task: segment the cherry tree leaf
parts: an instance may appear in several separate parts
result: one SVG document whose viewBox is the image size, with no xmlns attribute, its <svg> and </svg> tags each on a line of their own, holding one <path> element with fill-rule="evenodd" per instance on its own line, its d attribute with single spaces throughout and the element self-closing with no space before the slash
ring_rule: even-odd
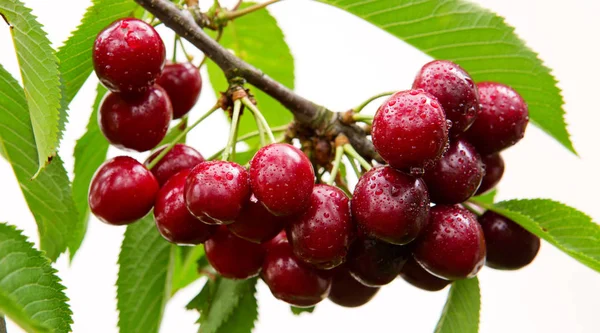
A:
<svg viewBox="0 0 600 333">
<path fill-rule="evenodd" d="M 435 333 L 453 333 L 457 332 L 464 333 L 477 333 L 479 328 L 480 305 L 481 306 L 479 283 L 477 277 L 470 279 L 454 281 L 449 292 L 447 301 L 443 309 L 442 314 L 435 329 Z"/>
</svg>

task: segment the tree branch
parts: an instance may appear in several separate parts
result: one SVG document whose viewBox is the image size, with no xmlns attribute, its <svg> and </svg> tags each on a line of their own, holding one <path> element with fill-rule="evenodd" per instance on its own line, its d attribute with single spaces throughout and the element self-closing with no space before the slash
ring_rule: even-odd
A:
<svg viewBox="0 0 600 333">
<path fill-rule="evenodd" d="M 179 10 L 170 0 L 134 0 L 159 19 L 168 27 L 199 49 L 222 69 L 228 80 L 240 77 L 272 97 L 293 113 L 297 122 L 301 125 L 312 128 L 318 133 L 333 135 L 344 133 L 358 152 L 366 158 L 380 160 L 380 158 L 374 149 L 371 141 L 367 139 L 365 131 L 357 125 L 349 125 L 342 123 L 340 113 L 335 113 L 300 96 L 294 92 L 234 55 L 208 36 L 196 22 L 190 12 Z"/>
</svg>

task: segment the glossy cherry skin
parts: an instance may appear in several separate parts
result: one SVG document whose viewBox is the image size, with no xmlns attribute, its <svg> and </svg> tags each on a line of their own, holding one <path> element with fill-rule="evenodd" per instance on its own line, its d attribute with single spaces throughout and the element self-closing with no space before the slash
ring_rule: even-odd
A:
<svg viewBox="0 0 600 333">
<path fill-rule="evenodd" d="M 492 268 L 504 270 L 515 270 L 526 266 L 532 262 L 538 253 L 540 246 L 540 239 L 513 221 L 505 217 L 490 211 L 486 211 L 483 215 L 479 217 L 479 221 L 483 229 L 487 247 L 486 265 Z"/>
<path fill-rule="evenodd" d="M 508 86 L 499 83 L 489 82 L 478 83 L 480 98 L 481 108 L 476 120 L 468 131 L 466 132 L 467 138 L 476 148 L 481 155 L 488 155 L 498 152 L 515 144 L 523 138 L 529 119 L 528 108 L 525 102 L 519 94 Z"/>
<path fill-rule="evenodd" d="M 373 119 L 373 125 L 371 133 L 374 146 L 383 159 L 396 169 L 407 170 L 411 168 L 419 168 L 429 166 L 440 158 L 447 144 L 448 138 L 448 127 L 444 111 L 435 97 L 421 90 L 400 91 L 393 95 L 380 106 Z"/>
<path fill-rule="evenodd" d="M 480 156 L 472 145 L 464 139 L 459 138 L 451 142 L 448 150 L 444 154 L 440 160 L 432 167 L 426 170 L 423 178 L 426 182 L 430 197 L 431 202 L 439 204 L 454 204 L 463 202 L 475 194 L 481 183 L 485 172 L 485 168 Z"/>
<path fill-rule="evenodd" d="M 234 279 L 246 279 L 255 276 L 259 273 L 264 259 L 266 251 L 261 245 L 244 240 L 234 235 L 228 231 L 226 226 L 219 226 L 217 232 L 204 244 L 207 259 L 214 269 L 225 278 Z"/>
<path fill-rule="evenodd" d="M 413 250 L 413 256 L 418 263 L 429 272 L 441 278 L 449 280 L 455 280 L 469 278 L 475 276 L 484 264 L 486 253 L 486 245 L 482 229 L 475 215 L 467 210 L 457 205 L 453 206 L 437 205 L 430 210 L 430 221 L 423 233 L 416 241 Z"/>
<path fill-rule="evenodd" d="M 351 206 L 353 219 L 366 234 L 383 240 L 387 242 L 400 245 L 409 243 L 417 237 L 428 221 L 429 199 L 427 188 L 423 179 L 413 177 L 390 167 L 386 166 L 372 169 L 361 177 L 355 188 Z"/>
<path fill-rule="evenodd" d="M 155 176 L 161 186 L 167 182 L 172 176 L 183 170 L 190 169 L 204 161 L 203 156 L 198 151 L 191 147 L 184 144 L 175 144 L 171 150 L 150 170 Z M 152 154 L 148 157 L 144 163 L 147 167 L 168 145 L 166 145 L 159 148 Z"/>
<path fill-rule="evenodd" d="M 158 183 L 150 171 L 133 158 L 125 156 L 119 156 L 105 162 L 96 172 L 91 182 L 88 201 L 92 213 L 105 223 L 113 225 L 123 225 L 132 223 L 145 216 L 151 209 L 154 203 L 155 197 L 159 189 Z"/>
<path fill-rule="evenodd" d="M 345 193 L 337 187 L 323 184 L 314 185 L 308 208 L 304 212 L 294 219 L 287 228 L 287 234 L 291 242 L 294 254 L 302 260 L 322 269 L 330 269 L 339 265 L 344 262 L 355 233 L 350 211 L 349 200 Z"/>
<path fill-rule="evenodd" d="M 160 189 L 156 197 L 154 208 L 154 214 L 157 227 L 162 236 L 170 242 L 183 245 L 195 245 L 203 243 L 211 237 L 216 231 L 218 227 L 205 224 L 189 213 L 185 204 L 184 195 L 184 189 L 186 180 L 191 170 L 187 169 L 176 174 L 167 181 Z"/>
<path fill-rule="evenodd" d="M 367 303 L 376 295 L 380 288 L 378 287 L 369 287 L 362 284 L 353 277 L 345 266 L 342 266 L 335 269 L 332 275 L 332 285 L 330 293 L 328 297 L 331 301 L 340 306 L 353 308 L 355 307 L 359 307 Z"/>
<path fill-rule="evenodd" d="M 221 224 L 230 224 L 238 217 L 243 207 L 249 199 L 251 194 L 250 190 L 248 172 L 243 167 L 236 163 L 221 161 L 210 161 L 201 163 L 193 168 L 186 182 L 185 189 L 185 199 L 188 210 L 195 216 L 201 219 L 207 216 Z"/>
<path fill-rule="evenodd" d="M 188 113 L 196 103 L 200 95 L 202 84 L 202 79 L 198 68 L 189 62 L 183 63 L 170 63 L 165 66 L 161 76 L 158 79 L 156 83 L 165 89 L 172 103 L 173 109 L 173 119 L 179 119 Z"/>
<path fill-rule="evenodd" d="M 503 175 L 505 168 L 505 164 L 503 159 L 500 154 L 497 153 L 485 156 L 482 156 L 482 161 L 485 167 L 485 174 L 483 178 L 480 186 L 475 195 L 483 194 L 496 187 L 496 186 L 500 181 Z"/>
<path fill-rule="evenodd" d="M 451 281 L 439 278 L 433 275 L 428 272 L 423 268 L 411 257 L 404 265 L 400 273 L 400 277 L 410 284 L 418 288 L 428 291 L 438 291 L 444 289 Z"/>
<path fill-rule="evenodd" d="M 272 293 L 276 298 L 298 307 L 309 307 L 315 305 L 327 297 L 330 291 L 331 285 L 331 276 L 303 262 L 294 255 L 291 246 L 287 240 L 279 240 L 270 246 L 263 264 L 261 275 L 263 280 L 269 287 Z"/>
<path fill-rule="evenodd" d="M 93 52 L 93 60 L 95 72 L 102 83 L 113 92 L 134 93 L 142 92 L 151 87 L 163 70 L 166 55 L 165 46 L 161 38 L 151 25 L 134 18 L 124 18 L 116 21 L 100 32 L 95 40 Z"/>
<path fill-rule="evenodd" d="M 121 94 L 109 93 L 102 102 L 98 115 L 98 120 L 101 130 L 109 142 L 120 149 L 129 149 L 141 152 L 149 150 L 157 146 L 166 135 L 172 115 L 172 107 L 165 91 L 157 85 L 151 87 L 144 93 L 133 98 L 124 99 Z"/>
<path fill-rule="evenodd" d="M 458 65 L 450 61 L 444 60 L 435 60 L 424 65 L 417 75 L 413 84 L 413 89 L 422 89 L 437 98 L 444 110 L 447 118 L 452 121 L 452 126 L 449 133 L 455 136 L 461 134 L 469 128 L 475 120 L 479 109 L 479 95 L 477 87 L 467 72 Z"/>
<path fill-rule="evenodd" d="M 410 255 L 408 247 L 395 245 L 371 238 L 360 237 L 352 245 L 346 264 L 350 272 L 354 278 L 365 286 L 376 287 L 385 285 L 393 281 L 398 275 Z"/>
<path fill-rule="evenodd" d="M 233 223 L 228 225 L 228 228 L 232 233 L 241 238 L 259 244 L 264 243 L 272 239 L 280 233 L 287 223 L 288 219 L 284 217 L 279 217 L 272 214 L 252 195 L 238 216 Z"/>
<path fill-rule="evenodd" d="M 291 145 L 280 143 L 274 143 L 261 148 L 255 155 L 250 163 L 250 178 L 253 193 L 262 204 L 275 215 L 284 216 L 292 215 L 302 211 L 308 206 L 314 183 L 314 171 L 311 162 L 303 152 Z"/>
</svg>

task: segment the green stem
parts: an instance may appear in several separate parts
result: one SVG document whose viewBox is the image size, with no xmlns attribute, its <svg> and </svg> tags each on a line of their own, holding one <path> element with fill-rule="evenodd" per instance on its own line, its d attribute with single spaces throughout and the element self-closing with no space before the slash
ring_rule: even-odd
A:
<svg viewBox="0 0 600 333">
<path fill-rule="evenodd" d="M 180 35 L 175 35 L 173 44 L 172 61 L 174 63 L 176 63 L 177 59 L 177 42 L 180 37 L 178 36 Z"/>
<path fill-rule="evenodd" d="M 217 104 L 208 111 L 192 124 L 183 130 L 176 138 L 172 140 L 170 144 L 162 150 L 160 154 L 156 156 L 156 158 L 151 161 L 147 167 L 149 170 L 155 167 L 156 165 L 174 146 L 194 128 L 210 115 L 220 108 L 220 104 Z"/>
<path fill-rule="evenodd" d="M 268 137 L 269 137 L 270 143 L 275 143 L 276 141 L 272 132 L 271 131 L 269 126 L 266 120 L 260 111 L 256 106 L 248 97 L 245 97 L 241 99 L 245 106 L 249 108 L 252 113 L 254 113 L 255 117 L 257 117 L 262 124 L 267 133 Z"/>
<path fill-rule="evenodd" d="M 346 157 L 350 164 L 352 168 L 358 179 L 362 176 L 362 172 L 359 169 L 355 162 L 355 159 L 350 157 L 351 156 L 346 155 Z"/>
<path fill-rule="evenodd" d="M 227 145 L 223 153 L 222 160 L 228 161 L 235 157 L 235 149 L 237 142 L 237 135 L 239 124 L 239 120 L 242 103 L 239 99 L 234 101 L 233 113 L 229 136 Z"/>
<path fill-rule="evenodd" d="M 182 39 L 180 38 L 178 38 L 178 41 L 183 52 L 187 60 L 190 62 L 193 60 L 193 56 L 189 55 L 186 49 Z"/>
<path fill-rule="evenodd" d="M 355 121 L 363 122 L 371 125 L 374 117 L 373 115 L 367 115 L 355 113 L 352 117 Z"/>
<path fill-rule="evenodd" d="M 327 182 L 328 185 L 332 185 L 335 181 L 340 165 L 342 157 L 344 153 L 344 147 L 342 146 L 337 146 L 335 151 L 335 155 L 332 169 L 330 173 L 330 177 Z"/>
<path fill-rule="evenodd" d="M 223 20 L 233 20 L 240 17 L 245 15 L 251 13 L 268 6 L 269 5 L 280 1 L 282 0 L 269 0 L 262 3 L 255 4 L 240 10 L 236 10 L 227 12 L 224 12 L 219 18 Z"/>
<path fill-rule="evenodd" d="M 379 98 L 391 95 L 395 93 L 396 92 L 384 92 L 371 97 L 365 101 L 357 107 L 352 110 L 356 113 L 359 113 L 369 104 L 373 101 Z"/>
<path fill-rule="evenodd" d="M 260 138 L 260 143 L 261 147 L 264 147 L 266 144 L 265 129 L 262 123 L 258 117 L 256 113 L 253 113 L 258 130 Z"/>
<path fill-rule="evenodd" d="M 372 169 L 372 165 L 367 161 L 353 148 L 351 144 L 348 143 L 343 146 L 344 148 L 345 153 L 354 158 L 359 162 L 364 169 L 368 171 L 368 170 Z"/>
<path fill-rule="evenodd" d="M 241 136 L 238 138 L 236 143 L 238 142 L 242 142 L 246 140 L 260 135 L 259 131 L 254 131 Z M 216 158 L 222 154 L 225 150 L 225 148 L 223 148 L 217 152 L 207 159 L 208 160 L 212 160 Z M 282 132 L 287 130 L 287 125 L 283 126 L 277 127 L 271 129 L 271 131 L 276 132 Z"/>
</svg>

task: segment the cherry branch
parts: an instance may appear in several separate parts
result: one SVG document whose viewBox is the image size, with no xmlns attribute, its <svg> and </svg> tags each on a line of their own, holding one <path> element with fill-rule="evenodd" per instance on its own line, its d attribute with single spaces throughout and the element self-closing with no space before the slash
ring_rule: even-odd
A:
<svg viewBox="0 0 600 333">
<path fill-rule="evenodd" d="M 365 131 L 359 126 L 352 124 L 344 124 L 339 113 L 333 112 L 302 97 L 236 56 L 224 48 L 217 42 L 208 36 L 197 23 L 190 12 L 181 10 L 174 4 L 168 0 L 134 0 L 159 19 L 169 28 L 196 47 L 220 67 L 229 81 L 241 78 L 272 97 L 293 113 L 297 122 L 301 125 L 313 129 L 317 133 L 334 137 L 341 133 L 345 134 L 350 142 L 359 153 L 366 158 L 380 160 L 379 156 L 374 149 L 371 141 L 367 139 Z"/>
</svg>

